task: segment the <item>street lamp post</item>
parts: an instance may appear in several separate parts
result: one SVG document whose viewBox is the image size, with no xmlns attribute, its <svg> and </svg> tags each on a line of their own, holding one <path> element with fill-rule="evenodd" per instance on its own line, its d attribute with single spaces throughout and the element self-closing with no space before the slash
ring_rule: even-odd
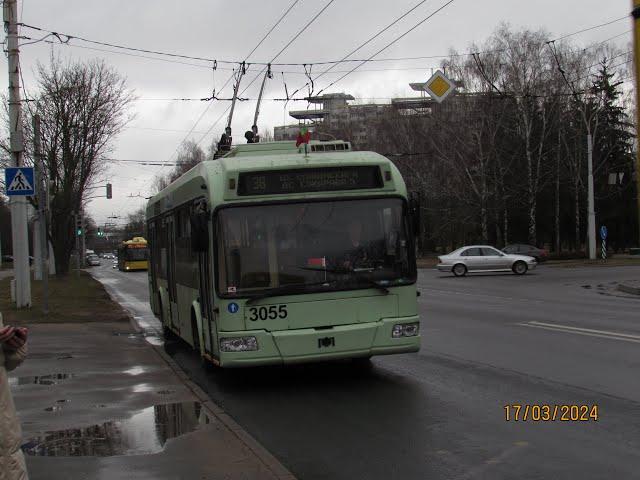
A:
<svg viewBox="0 0 640 480">
<path fill-rule="evenodd" d="M 635 94 L 636 92 L 636 163 L 635 167 L 636 179 L 636 194 L 638 222 L 638 245 L 640 245 L 640 144 L 638 140 L 640 137 L 640 89 L 639 91 L 640 81 L 640 0 L 632 0 L 632 4 L 633 8 L 632 13 L 634 26 L 633 30 L 634 40 L 634 61 L 636 85 Z"/>
</svg>

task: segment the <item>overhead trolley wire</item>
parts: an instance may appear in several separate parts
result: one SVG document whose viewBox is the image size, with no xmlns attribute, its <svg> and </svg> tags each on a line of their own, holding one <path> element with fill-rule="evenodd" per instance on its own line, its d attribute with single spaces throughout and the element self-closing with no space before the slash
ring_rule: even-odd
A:
<svg viewBox="0 0 640 480">
<path fill-rule="evenodd" d="M 408 30 L 390 42 L 370 56 L 367 60 L 368 61 L 372 59 L 399 41 L 407 35 L 426 22 L 455 1 L 456 0 L 449 0 L 427 16 L 421 20 Z M 365 60 L 354 67 L 349 71 L 319 91 L 318 94 L 342 80 L 366 63 Z"/>
<path fill-rule="evenodd" d="M 273 65 L 275 61 L 286 49 L 290 47 L 293 43 L 301 34 L 305 32 L 307 28 L 319 18 L 330 5 L 334 3 L 335 0 L 329 0 L 322 9 L 318 12 L 306 23 L 272 59 L 272 61 L 268 62 L 263 68 L 240 93 L 241 96 L 246 92 L 257 79 L 261 77 L 269 65 Z M 228 106 L 202 137 L 197 142 L 198 145 L 206 138 L 228 111 L 232 107 Z"/>
<path fill-rule="evenodd" d="M 231 60 L 219 59 L 168 52 L 138 48 L 107 42 L 92 40 L 85 37 L 53 31 L 45 28 L 20 22 L 19 26 L 45 33 L 43 37 L 30 42 L 21 44 L 21 46 L 42 42 L 49 43 L 51 37 L 57 38 L 59 43 L 71 47 L 89 49 L 93 48 L 70 43 L 72 39 L 100 46 L 105 46 L 127 51 L 183 59 L 201 61 L 210 64 L 217 63 L 233 65 L 243 63 L 239 60 Z M 339 60 L 279 63 L 259 61 L 247 63 L 247 66 L 252 65 L 292 66 L 329 65 L 339 63 L 362 62 L 378 62 L 446 58 L 453 56 L 471 56 L 471 53 L 462 53 L 458 54 L 449 54 L 379 59 L 356 59 L 344 58 Z M 627 18 L 626 16 L 566 34 L 549 41 L 557 41 L 618 22 Z M 191 66 L 211 69 L 211 65 L 202 65 L 186 63 L 173 60 L 174 63 L 180 63 Z M 111 50 L 95 49 L 97 51 L 119 54 L 126 54 L 128 53 Z M 602 42 L 605 43 L 629 32 L 623 32 Z M 160 58 L 141 55 L 137 55 L 142 58 L 161 60 Z M 483 52 L 473 52 L 480 54 L 498 52 L 502 50 L 492 50 Z M 33 38 L 21 36 L 22 39 L 33 40 Z M 272 30 L 258 43 L 263 42 Z M 284 16 L 294 7 L 290 6 Z"/>
</svg>

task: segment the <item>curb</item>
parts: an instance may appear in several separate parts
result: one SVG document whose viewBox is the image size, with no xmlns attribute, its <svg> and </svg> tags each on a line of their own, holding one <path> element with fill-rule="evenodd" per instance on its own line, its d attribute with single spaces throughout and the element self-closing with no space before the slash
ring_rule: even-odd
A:
<svg viewBox="0 0 640 480">
<path fill-rule="evenodd" d="M 165 351 L 163 346 L 154 345 L 149 342 L 146 342 L 168 366 L 186 387 L 191 391 L 211 417 L 216 418 L 238 438 L 240 442 L 246 446 L 279 480 L 297 480 L 295 476 L 252 436 L 238 424 L 195 383 L 188 376 L 179 366 Z M 138 333 L 146 331 L 137 322 L 131 312 L 114 298 L 108 286 L 104 284 L 97 278 L 91 275 L 96 281 L 99 281 L 113 302 L 118 304 L 127 314 L 132 328 Z"/>
<path fill-rule="evenodd" d="M 617 285 L 617 289 L 625 293 L 636 295 L 640 295 L 640 286 L 634 286 L 627 284 L 622 283 Z"/>
<path fill-rule="evenodd" d="M 149 344 L 162 359 L 163 359 L 176 375 L 192 392 L 211 416 L 215 417 L 223 424 L 245 445 L 252 451 L 279 480 L 296 480 L 296 477 L 281 464 L 273 455 L 238 424 L 218 405 L 212 401 L 204 391 L 187 376 L 187 375 L 169 355 L 165 352 L 163 347 Z M 132 324 L 138 325 L 132 317 Z"/>
</svg>

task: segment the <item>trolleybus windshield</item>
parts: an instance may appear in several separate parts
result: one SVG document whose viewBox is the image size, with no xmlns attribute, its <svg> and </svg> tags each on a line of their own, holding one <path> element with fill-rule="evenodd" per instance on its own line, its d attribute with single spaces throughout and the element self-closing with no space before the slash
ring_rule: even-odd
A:
<svg viewBox="0 0 640 480">
<path fill-rule="evenodd" d="M 128 247 L 124 249 L 125 255 L 125 261 L 141 261 L 148 260 L 149 255 L 149 251 L 148 247 L 144 246 L 145 247 L 136 247 L 134 248 Z"/>
<path fill-rule="evenodd" d="M 394 286 L 413 283 L 417 275 L 410 257 L 408 224 L 402 199 L 397 198 L 319 201 L 303 203 L 239 206 L 220 209 L 217 216 L 218 288 L 222 296 L 250 296 L 270 291 L 286 291 L 290 285 L 292 293 L 305 293 L 322 291 Z"/>
</svg>

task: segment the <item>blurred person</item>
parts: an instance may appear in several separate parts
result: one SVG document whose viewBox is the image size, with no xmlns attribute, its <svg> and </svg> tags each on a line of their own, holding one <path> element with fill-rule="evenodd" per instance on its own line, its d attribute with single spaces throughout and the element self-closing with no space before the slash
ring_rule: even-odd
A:
<svg viewBox="0 0 640 480">
<path fill-rule="evenodd" d="M 8 326 L 4 326 L 0 312 L 0 480 L 28 480 L 28 476 L 24 457 L 20 447 L 22 433 L 9 387 L 7 372 L 12 370 L 22 363 L 26 356 L 27 329 Z"/>
<path fill-rule="evenodd" d="M 344 253 L 337 259 L 333 263 L 335 267 L 350 270 L 357 268 L 369 268 L 373 267 L 375 262 L 381 260 L 381 254 L 375 242 L 368 241 L 363 238 L 364 224 L 359 218 L 351 218 L 347 225 L 347 235 L 348 239 Z"/>
</svg>

